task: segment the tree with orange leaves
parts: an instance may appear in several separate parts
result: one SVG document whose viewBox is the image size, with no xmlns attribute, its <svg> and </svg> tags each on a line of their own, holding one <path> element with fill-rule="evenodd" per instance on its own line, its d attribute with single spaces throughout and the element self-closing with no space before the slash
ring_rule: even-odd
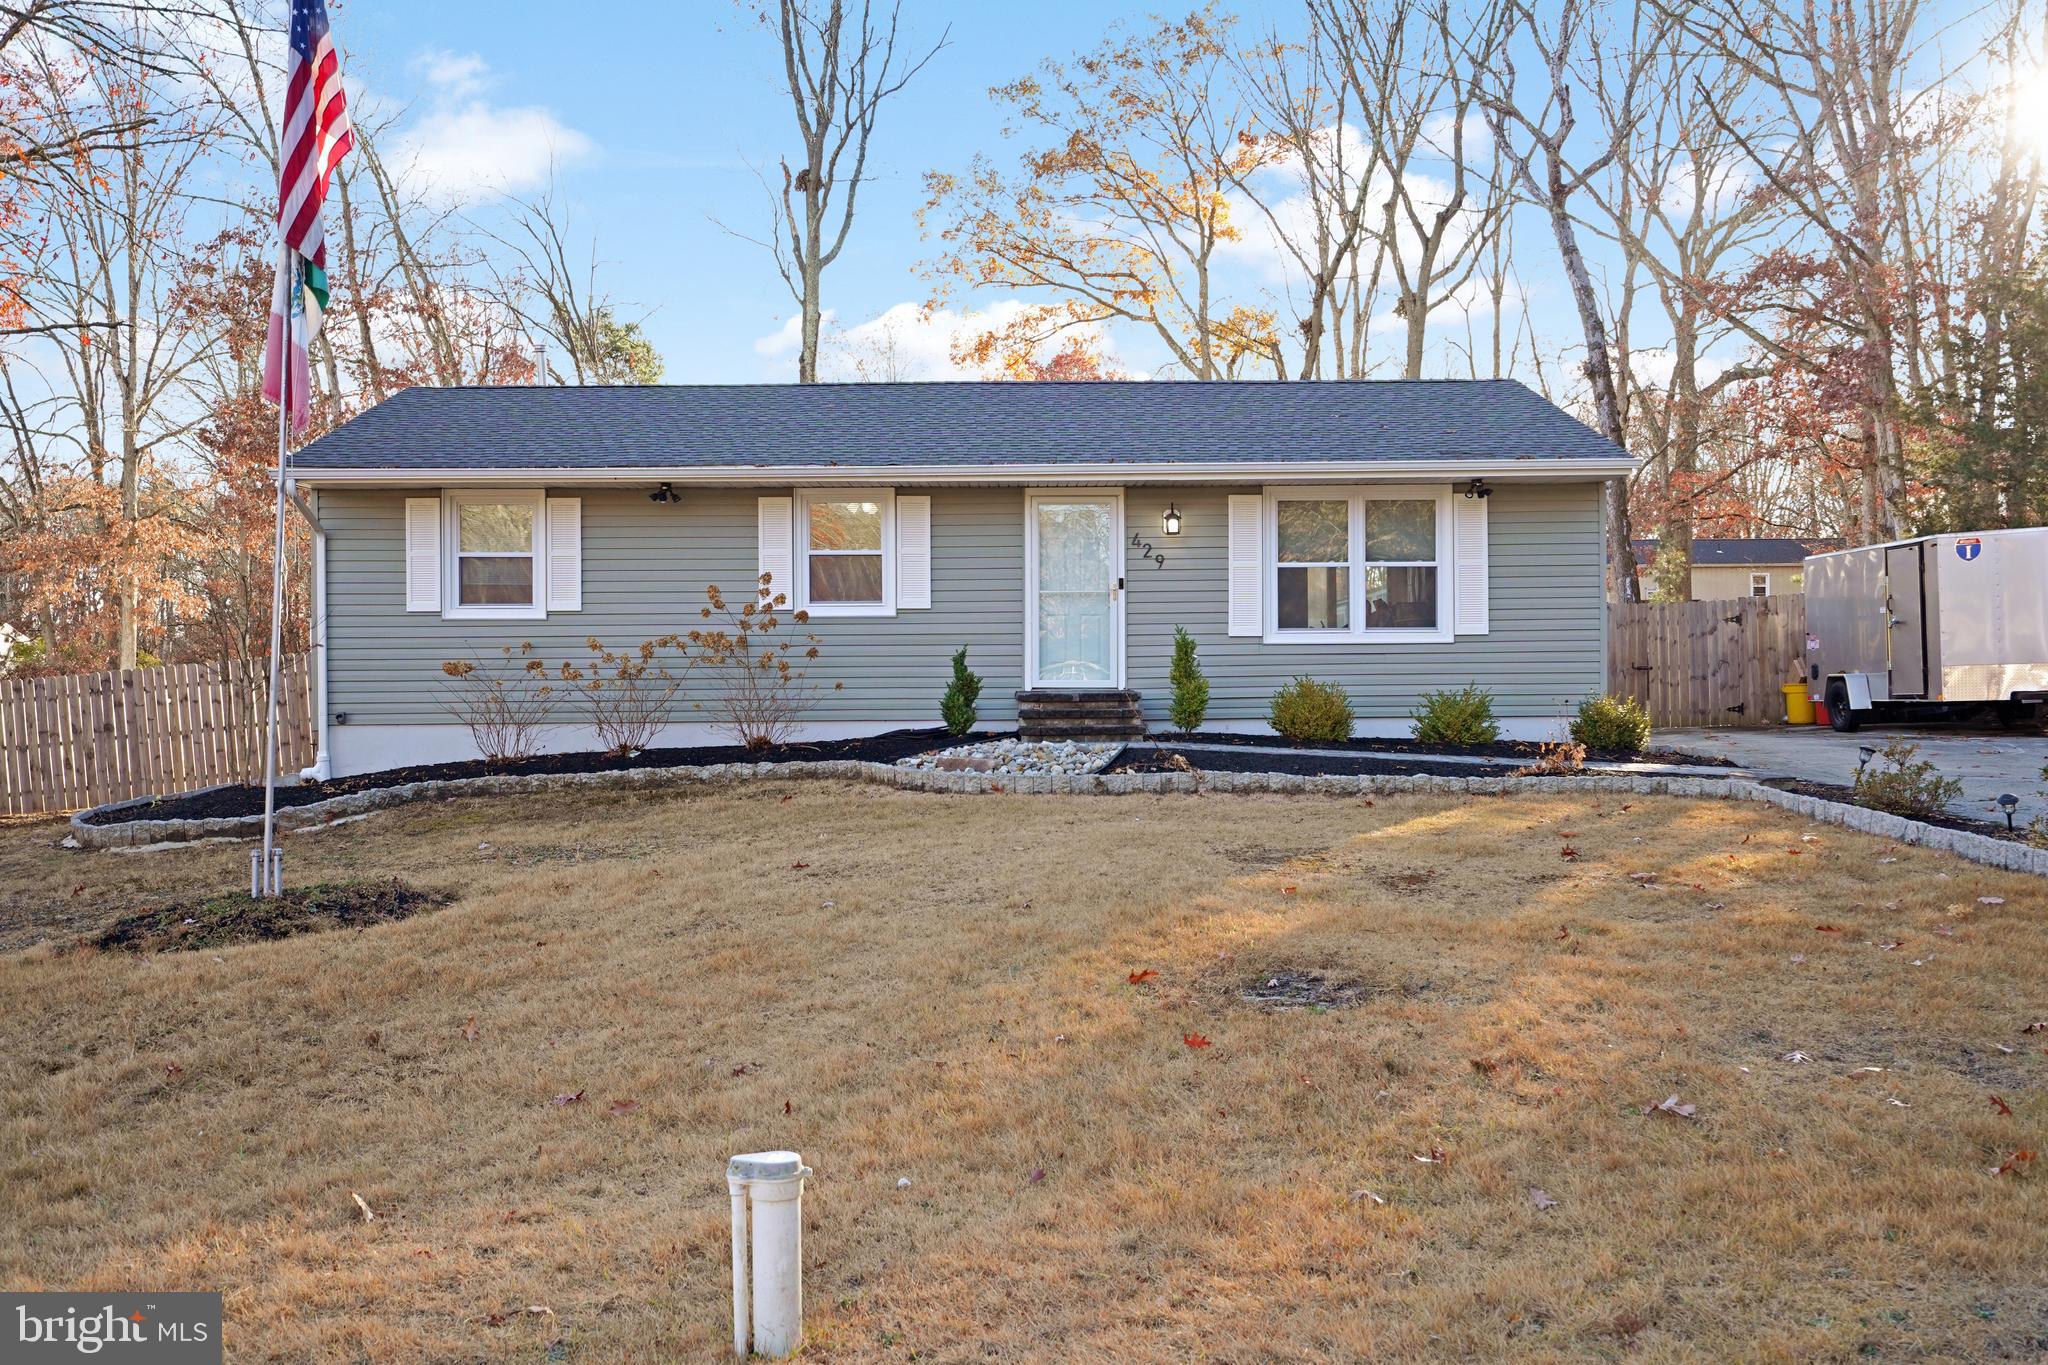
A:
<svg viewBox="0 0 2048 1365">
<path fill-rule="evenodd" d="M 1156 19 L 1143 32 L 1116 32 L 1098 49 L 1069 63 L 1046 61 L 1039 74 L 991 91 L 1037 139 L 1011 175 L 981 156 L 966 175 L 929 172 L 923 221 L 935 222 L 948 251 L 928 267 L 941 297 L 954 287 L 1002 289 L 1026 295 L 1034 304 L 1009 323 L 967 341 L 957 360 L 1007 371 L 1027 368 L 1048 343 L 1097 332 L 1106 322 L 1134 323 L 1153 333 L 1188 375 L 1203 380 L 1230 378 L 1253 366 L 1281 371 L 1272 312 L 1230 305 L 1221 295 L 1213 270 L 1218 249 L 1243 235 L 1232 216 L 1230 194 L 1276 152 L 1251 131 L 1251 115 L 1231 81 L 1230 19 L 1212 5 L 1181 20 Z"/>
</svg>

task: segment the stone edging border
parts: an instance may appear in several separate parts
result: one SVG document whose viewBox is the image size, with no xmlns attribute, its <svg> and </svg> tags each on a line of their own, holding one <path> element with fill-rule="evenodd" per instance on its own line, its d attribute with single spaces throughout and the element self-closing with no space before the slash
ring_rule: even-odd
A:
<svg viewBox="0 0 2048 1365">
<path fill-rule="evenodd" d="M 512 795 L 587 788 L 641 788 L 800 778 L 864 782 L 906 790 L 964 794 L 1107 795 L 1211 792 L 1332 795 L 1453 794 L 1483 795 L 1605 793 L 1751 800 L 1774 805 L 1803 817 L 1904 843 L 1946 851 L 1979 864 L 2048 877 L 2048 850 L 1781 790 L 1745 779 L 1659 775 L 1501 776 L 1309 776 L 1240 772 L 1061 775 L 1008 775 L 910 769 L 863 761 L 834 760 L 817 762 L 730 764 L 570 774 L 497 776 L 429 781 L 371 790 L 277 811 L 277 827 L 285 833 L 310 829 L 347 817 L 418 801 L 466 795 Z M 81 848 L 101 849 L 260 835 L 261 815 L 185 820 L 137 820 L 107 824 L 86 824 L 87 811 L 71 817 L 71 831 Z M 112 810 L 143 804 L 139 799 L 97 809 Z"/>
</svg>

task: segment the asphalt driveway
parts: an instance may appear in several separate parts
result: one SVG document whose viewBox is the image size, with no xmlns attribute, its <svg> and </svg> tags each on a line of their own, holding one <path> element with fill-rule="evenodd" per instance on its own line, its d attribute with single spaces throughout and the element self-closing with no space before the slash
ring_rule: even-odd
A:
<svg viewBox="0 0 2048 1365">
<path fill-rule="evenodd" d="M 1934 763 L 1942 774 L 1963 780 L 1963 795 L 1947 809 L 1966 818 L 2001 818 L 1994 799 L 2008 791 L 2021 799 L 2018 817 L 2021 823 L 2048 809 L 2048 782 L 2041 771 L 2048 762 L 2048 735 L 2030 731 L 2009 732 L 1988 728 L 1867 725 L 1854 734 L 1839 734 L 1824 726 L 1657 731 L 1654 744 L 1690 753 L 1726 758 L 1763 776 L 1779 776 L 1842 784 L 1852 783 L 1862 746 L 1880 748 L 1899 736 L 1920 745 L 1921 757 Z"/>
</svg>

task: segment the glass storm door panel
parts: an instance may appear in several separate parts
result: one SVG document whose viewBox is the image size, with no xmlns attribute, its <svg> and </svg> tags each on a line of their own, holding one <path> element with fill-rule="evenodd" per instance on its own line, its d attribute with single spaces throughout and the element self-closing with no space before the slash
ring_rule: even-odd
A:
<svg viewBox="0 0 2048 1365">
<path fill-rule="evenodd" d="M 1115 687 L 1119 685 L 1121 657 L 1120 584 L 1117 566 L 1119 548 L 1119 505 L 1115 496 L 1074 495 L 1038 497 L 1031 501 L 1031 529 L 1035 551 L 1033 590 L 1036 671 L 1034 684 L 1050 687 Z"/>
</svg>

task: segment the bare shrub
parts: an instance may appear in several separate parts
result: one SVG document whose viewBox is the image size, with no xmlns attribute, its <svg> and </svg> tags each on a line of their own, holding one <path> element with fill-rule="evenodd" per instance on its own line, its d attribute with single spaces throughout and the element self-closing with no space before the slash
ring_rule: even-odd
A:
<svg viewBox="0 0 2048 1365">
<path fill-rule="evenodd" d="M 670 716 L 671 706 L 684 681 L 658 662 L 660 650 L 680 643 L 673 636 L 647 641 L 628 651 L 614 652 L 593 637 L 586 640 L 594 662 L 581 667 L 564 662 L 557 676 L 587 701 L 595 730 L 608 755 L 630 755 L 648 748 Z"/>
<path fill-rule="evenodd" d="M 766 749 L 786 741 L 822 689 L 807 678 L 808 666 L 820 656 L 818 637 L 807 630 L 808 612 L 787 610 L 787 595 L 773 591 L 770 573 L 761 575 L 751 600 L 733 608 L 715 584 L 705 589 L 709 605 L 701 610 L 702 617 L 717 624 L 688 632 L 682 639 L 691 651 L 691 671 L 703 670 L 715 695 L 693 705 L 714 715 L 713 725 L 749 749 Z"/>
<path fill-rule="evenodd" d="M 468 729 L 477 749 L 486 760 L 497 765 L 524 760 L 540 752 L 543 738 L 553 726 L 549 718 L 560 697 L 541 660 L 532 657 L 532 642 L 500 646 L 501 662 L 489 665 L 478 659 L 445 660 L 440 667 L 448 680 L 442 687 L 440 705 Z"/>
</svg>

